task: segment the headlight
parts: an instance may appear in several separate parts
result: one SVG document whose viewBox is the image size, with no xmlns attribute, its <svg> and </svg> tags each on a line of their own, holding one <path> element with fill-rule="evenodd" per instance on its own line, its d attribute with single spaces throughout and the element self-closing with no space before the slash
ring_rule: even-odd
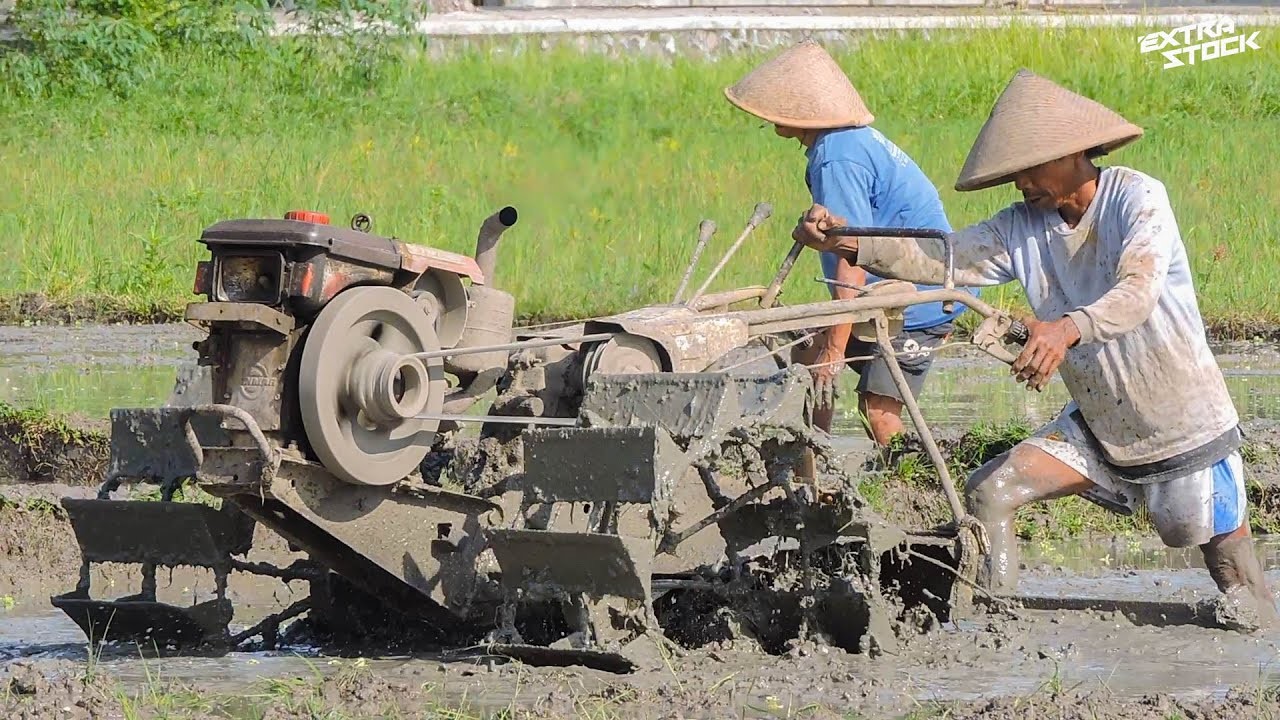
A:
<svg viewBox="0 0 1280 720">
<path fill-rule="evenodd" d="M 283 288 L 284 257 L 280 252 L 269 252 L 253 253 L 245 252 L 237 255 L 218 256 L 214 273 L 216 278 L 215 300 L 227 302 L 251 302 L 276 305 L 282 300 Z"/>
</svg>

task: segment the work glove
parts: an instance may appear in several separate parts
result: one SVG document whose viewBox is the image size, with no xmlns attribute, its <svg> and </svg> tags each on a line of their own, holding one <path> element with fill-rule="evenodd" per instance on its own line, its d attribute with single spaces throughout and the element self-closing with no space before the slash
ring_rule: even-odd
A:
<svg viewBox="0 0 1280 720">
<path fill-rule="evenodd" d="M 847 225 L 847 220 L 832 214 L 824 206 L 815 203 L 798 220 L 791 237 L 794 241 L 821 252 L 830 252 L 835 250 L 843 244 L 847 246 L 851 238 L 833 237 L 828 237 L 824 234 L 826 230 Z"/>
</svg>

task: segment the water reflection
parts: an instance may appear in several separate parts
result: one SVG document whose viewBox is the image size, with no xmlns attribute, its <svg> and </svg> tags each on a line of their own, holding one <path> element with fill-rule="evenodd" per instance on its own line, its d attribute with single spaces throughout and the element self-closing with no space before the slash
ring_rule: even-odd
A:
<svg viewBox="0 0 1280 720">
<path fill-rule="evenodd" d="M 979 422 L 998 422 L 1021 418 L 1032 424 L 1040 424 L 1053 418 L 1070 399 L 1064 384 L 1057 377 L 1041 392 L 1029 391 L 1012 379 L 1008 367 L 994 360 L 939 358 L 932 368 L 920 397 L 921 411 L 932 428 L 967 428 Z M 1218 359 L 1223 370 L 1230 393 L 1242 418 L 1280 419 L 1280 360 L 1274 353 L 1264 352 L 1256 355 L 1221 355 Z M 841 406 L 834 428 L 841 433 L 862 432 L 855 406 L 857 375 L 847 371 L 841 375 Z M 904 411 L 903 422 L 911 422 Z"/>
</svg>

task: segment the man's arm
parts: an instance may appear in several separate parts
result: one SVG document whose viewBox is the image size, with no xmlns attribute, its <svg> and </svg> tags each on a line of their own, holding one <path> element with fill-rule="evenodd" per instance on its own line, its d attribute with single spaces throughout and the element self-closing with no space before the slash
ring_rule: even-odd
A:
<svg viewBox="0 0 1280 720">
<path fill-rule="evenodd" d="M 874 219 L 869 200 L 874 183 L 874 178 L 870 170 L 858 163 L 846 160 L 823 162 L 815 169 L 810 177 L 810 184 L 813 203 L 827 207 L 829 211 L 847 219 L 850 224 L 870 225 Z M 823 253 L 821 258 L 822 268 L 826 277 L 858 285 L 865 285 L 865 271 L 836 253 Z M 857 291 L 828 285 L 833 299 L 849 299 L 857 296 Z"/>
<path fill-rule="evenodd" d="M 1079 330 L 1081 343 L 1105 342 L 1133 329 L 1145 321 L 1152 313 L 1162 292 L 1179 232 L 1166 192 L 1159 184 L 1136 189 L 1125 198 L 1122 210 L 1129 224 L 1117 265 L 1115 285 L 1095 302 L 1067 313 Z"/>
<path fill-rule="evenodd" d="M 859 163 L 841 160 L 823 163 L 814 169 L 809 178 L 813 202 L 833 208 L 855 222 L 869 224 L 873 216 L 869 199 L 874 180 L 872 173 Z M 815 362 L 815 386 L 818 391 L 817 409 L 823 411 L 834 406 L 835 378 L 841 368 L 840 364 L 830 364 L 843 358 L 853 330 L 853 324 L 830 326 L 823 334 L 821 350 Z M 854 285 L 865 285 L 866 272 L 836 253 L 823 253 L 820 260 L 825 277 Z M 828 284 L 828 289 L 833 299 L 848 299 L 857 297 L 857 291 Z"/>
<path fill-rule="evenodd" d="M 842 225 L 858 225 L 817 203 L 802 217 L 793 234 L 794 239 L 818 250 L 833 252 L 851 262 L 880 276 L 922 284 L 941 285 L 945 278 L 945 255 L 942 240 L 885 237 L 827 238 L 822 231 Z M 978 222 L 950 234 L 954 255 L 954 281 L 957 286 L 975 287 L 997 285 L 1014 280 L 1012 264 L 1004 242 L 1011 229 L 1011 209 L 1006 209 L 990 219 Z"/>
</svg>

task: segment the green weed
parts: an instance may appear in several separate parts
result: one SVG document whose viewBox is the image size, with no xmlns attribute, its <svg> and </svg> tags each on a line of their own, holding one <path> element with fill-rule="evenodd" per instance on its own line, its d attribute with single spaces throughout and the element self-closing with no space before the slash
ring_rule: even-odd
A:
<svg viewBox="0 0 1280 720">
<path fill-rule="evenodd" d="M 478 44 L 435 58 L 436 45 L 341 34 L 333 39 L 295 38 L 221 46 L 148 47 L 142 73 L 123 96 L 100 83 L 73 83 L 77 92 L 42 85 L 38 95 L 0 83 L 0 187 L 0 236 L 9 238 L 8 261 L 0 270 L 0 296 L 39 292 L 61 301 L 93 298 L 96 305 L 175 313 L 188 301 L 195 262 L 206 254 L 197 240 L 201 229 L 225 217 L 278 216 L 297 206 L 327 211 L 338 224 L 360 211 L 374 216 L 374 232 L 469 254 L 481 220 L 507 203 L 520 209 L 520 221 L 505 237 L 495 282 L 518 297 L 518 312 L 529 320 L 592 316 L 671 299 L 703 218 L 713 218 L 720 228 L 701 266 L 703 274 L 736 237 L 756 202 L 770 201 L 776 211 L 717 279 L 711 290 L 766 282 L 789 247 L 791 219 L 808 204 L 803 179 L 804 153 L 725 102 L 721 92 L 763 56 L 757 52 L 719 60 L 586 57 L 571 49 L 518 54 L 499 43 Z M 1135 49 L 1132 29 L 1014 29 L 867 35 L 856 48 L 835 52 L 877 116 L 876 126 L 917 160 L 939 188 L 954 226 L 978 221 L 1017 198 L 1012 188 L 958 194 L 950 186 L 991 104 L 1018 66 L 1040 71 L 1115 108 L 1146 129 L 1146 137 L 1105 160 L 1138 168 L 1167 183 L 1199 287 L 1203 312 L 1215 326 L 1239 332 L 1280 319 L 1268 272 L 1280 259 L 1273 208 L 1280 203 L 1280 167 L 1264 152 L 1280 113 L 1280 63 L 1272 46 L 1181 72 L 1163 72 Z M 787 304 L 826 299 L 814 254 L 803 256 L 783 289 Z M 983 290 L 983 297 L 1007 308 L 1024 305 L 1020 290 L 1013 286 Z"/>
</svg>

